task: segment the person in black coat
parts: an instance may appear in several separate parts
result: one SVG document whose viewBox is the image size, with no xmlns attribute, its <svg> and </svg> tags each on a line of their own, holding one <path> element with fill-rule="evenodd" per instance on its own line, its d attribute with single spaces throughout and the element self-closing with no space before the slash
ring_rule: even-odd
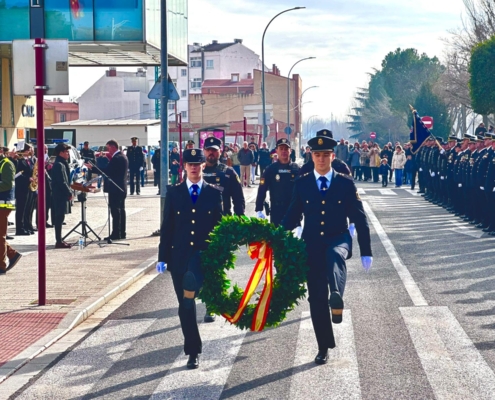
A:
<svg viewBox="0 0 495 400">
<path fill-rule="evenodd" d="M 127 148 L 127 154 L 129 174 L 130 188 L 130 194 L 133 195 L 135 191 L 139 196 L 140 192 L 140 176 L 143 169 L 144 161 L 144 157 L 143 148 L 137 145 L 138 137 L 132 137 L 131 140 L 132 145 Z"/>
<path fill-rule="evenodd" d="M 153 166 L 154 174 L 154 186 L 158 186 L 158 196 L 160 193 L 160 182 L 161 160 L 161 149 L 157 148 L 154 153 L 151 159 L 151 162 Z M 161 141 L 159 141 L 160 146 L 161 145 Z"/>
<path fill-rule="evenodd" d="M 70 168 L 67 161 L 70 157 L 69 152 L 70 147 L 63 143 L 59 143 L 55 148 L 55 153 L 56 158 L 50 172 L 52 187 L 52 221 L 54 226 L 56 242 L 55 247 L 57 249 L 62 249 L 71 248 L 71 245 L 63 241 L 62 240 L 62 226 L 65 218 L 65 214 L 69 213 L 70 209 L 70 201 L 72 200 L 73 194 L 70 185 L 69 176 L 70 178 Z"/>
<path fill-rule="evenodd" d="M 32 180 L 32 176 L 34 165 L 30 157 L 30 153 L 32 152 L 32 146 L 26 144 L 22 151 L 18 155 L 16 163 L 15 193 L 16 201 L 15 220 L 16 236 L 35 234 L 34 231 L 29 230 L 25 220 L 27 220 L 25 216 L 28 211 L 28 196 L 30 192 L 30 184 Z"/>
<path fill-rule="evenodd" d="M 112 233 L 104 240 L 117 240 L 126 238 L 126 219 L 125 202 L 127 191 L 126 173 L 128 169 L 128 162 L 127 158 L 119 149 L 119 145 L 117 141 L 112 139 L 106 143 L 108 150 L 108 156 L 110 160 L 107 166 L 100 168 L 95 166 L 87 165 L 88 168 L 93 168 L 106 174 L 112 181 L 108 180 L 104 180 L 104 192 L 108 193 L 108 202 L 112 219 Z"/>
<path fill-rule="evenodd" d="M 181 183 L 174 186 L 168 186 L 161 229 L 157 268 L 158 272 L 163 273 L 166 268 L 171 272 L 172 279 L 179 305 L 179 316 L 184 337 L 184 351 L 188 357 L 187 368 L 192 369 L 199 367 L 199 355 L 202 351 L 202 344 L 197 323 L 195 298 L 200 290 L 204 277 L 201 267 L 201 252 L 207 248 L 208 244 L 209 234 L 222 218 L 222 195 L 219 189 L 203 180 L 202 172 L 205 160 L 202 149 L 186 149 L 183 156 L 187 173 L 187 179 Z"/>
<path fill-rule="evenodd" d="M 80 150 L 80 154 L 83 159 L 85 163 L 96 163 L 96 159 L 94 150 L 92 150 L 89 146 L 89 142 L 85 141 L 83 145 L 84 147 Z M 88 170 L 86 174 L 86 180 L 88 181 L 92 179 L 92 174 L 91 170 Z"/>
<path fill-rule="evenodd" d="M 367 270 L 371 267 L 372 257 L 369 227 L 360 197 L 351 176 L 338 173 L 332 169 L 331 164 L 335 156 L 333 149 L 338 142 L 328 137 L 316 137 L 307 142 L 312 147 L 312 155 L 315 169 L 296 180 L 291 203 L 281 225 L 288 230 L 296 229 L 304 213 L 305 220 L 302 238 L 306 245 L 309 269 L 307 280 L 311 316 L 318 345 L 318 353 L 315 359 L 316 364 L 325 364 L 328 359 L 328 349 L 335 347 L 329 307 L 332 311 L 332 322 L 341 323 L 344 304 L 343 297 L 346 281 L 346 260 L 352 256 L 352 238 L 348 228 L 348 219 L 354 223 L 357 231 L 363 266 Z"/>
</svg>

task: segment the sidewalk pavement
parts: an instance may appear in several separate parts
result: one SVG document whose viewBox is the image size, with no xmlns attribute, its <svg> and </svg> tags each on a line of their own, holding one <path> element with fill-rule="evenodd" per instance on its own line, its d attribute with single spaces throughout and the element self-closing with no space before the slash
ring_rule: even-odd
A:
<svg viewBox="0 0 495 400">
<path fill-rule="evenodd" d="M 9 244 L 24 255 L 16 266 L 4 275 L 0 275 L 0 336 L 2 343 L 0 347 L 0 384 L 24 364 L 48 347 L 153 268 L 156 261 L 159 237 L 150 235 L 159 228 L 159 219 L 160 198 L 155 187 L 148 185 L 141 189 L 141 195 L 128 195 L 126 200 L 127 222 L 127 239 L 116 243 L 128 243 L 129 246 L 114 244 L 109 245 L 104 242 L 90 244 L 81 251 L 77 244 L 80 234 L 74 233 L 65 240 L 76 245 L 71 249 L 54 249 L 54 229 L 47 229 L 46 272 L 46 306 L 38 306 L 37 234 L 29 236 L 16 236 Z M 87 223 L 102 238 L 108 236 L 107 215 L 107 203 L 102 193 L 88 195 L 87 206 Z M 66 216 L 66 224 L 63 230 L 65 236 L 81 219 L 81 203 L 76 202 L 70 214 Z M 255 201 L 257 186 L 245 190 L 246 203 Z M 9 234 L 13 236 L 15 232 L 11 227 Z"/>
</svg>

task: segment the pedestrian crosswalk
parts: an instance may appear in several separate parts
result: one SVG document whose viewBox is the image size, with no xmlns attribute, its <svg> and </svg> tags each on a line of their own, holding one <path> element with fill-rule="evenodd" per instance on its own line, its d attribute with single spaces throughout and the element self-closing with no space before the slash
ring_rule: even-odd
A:
<svg viewBox="0 0 495 400">
<path fill-rule="evenodd" d="M 416 190 L 412 190 L 408 188 L 366 188 L 358 187 L 358 192 L 360 195 L 379 196 L 397 196 L 405 193 L 409 196 L 421 196 Z"/>
</svg>

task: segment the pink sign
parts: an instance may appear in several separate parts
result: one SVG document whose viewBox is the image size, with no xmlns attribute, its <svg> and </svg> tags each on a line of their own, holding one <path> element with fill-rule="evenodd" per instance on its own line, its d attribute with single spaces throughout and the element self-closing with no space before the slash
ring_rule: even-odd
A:
<svg viewBox="0 0 495 400">
<path fill-rule="evenodd" d="M 215 137 L 223 141 L 224 143 L 224 139 L 225 133 L 223 130 L 216 130 L 212 131 L 200 131 L 200 148 L 203 148 L 205 140 L 209 137 Z"/>
</svg>

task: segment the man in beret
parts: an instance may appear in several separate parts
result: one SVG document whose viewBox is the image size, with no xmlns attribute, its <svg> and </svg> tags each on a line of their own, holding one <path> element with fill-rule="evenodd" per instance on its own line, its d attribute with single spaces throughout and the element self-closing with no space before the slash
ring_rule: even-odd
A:
<svg viewBox="0 0 495 400">
<path fill-rule="evenodd" d="M 160 235 L 157 269 L 158 273 L 163 273 L 166 269 L 170 270 L 174 288 L 179 304 L 179 316 L 184 339 L 184 352 L 188 355 L 187 368 L 194 369 L 199 367 L 199 355 L 202 351 L 202 343 L 196 317 L 196 306 L 195 299 L 202 285 L 204 277 L 201 267 L 201 252 L 207 248 L 208 244 L 209 234 L 222 218 L 222 198 L 221 191 L 216 187 L 205 182 L 203 178 L 203 171 L 205 159 L 202 149 L 185 149 L 183 156 L 184 163 L 188 178 L 181 183 L 174 186 L 168 186 Z"/>
<path fill-rule="evenodd" d="M 336 347 L 331 323 L 341 323 L 344 305 L 343 298 L 346 281 L 346 260 L 352 256 L 352 237 L 348 230 L 348 219 L 354 222 L 357 232 L 363 266 L 367 272 L 371 267 L 372 257 L 369 226 L 363 206 L 352 177 L 337 172 L 331 167 L 335 156 L 333 150 L 338 143 L 333 139 L 321 135 L 309 140 L 307 144 L 311 147 L 314 170 L 302 176 L 296 181 L 290 206 L 281 224 L 286 230 L 291 230 L 298 226 L 303 214 L 305 219 L 302 237 L 306 245 L 309 269 L 307 280 L 311 316 L 318 345 L 318 352 L 315 360 L 315 364 L 325 364 L 328 360 L 328 349 Z M 331 321 L 329 306 L 332 314 Z"/>
</svg>

